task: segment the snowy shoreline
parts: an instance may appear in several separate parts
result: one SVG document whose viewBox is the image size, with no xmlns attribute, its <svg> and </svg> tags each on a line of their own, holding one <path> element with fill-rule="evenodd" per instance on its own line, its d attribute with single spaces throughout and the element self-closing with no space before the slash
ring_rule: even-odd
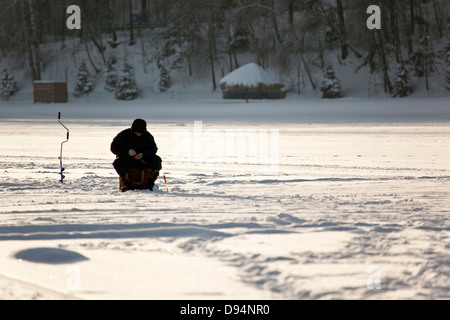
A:
<svg viewBox="0 0 450 320">
<path fill-rule="evenodd" d="M 10 102 L 1 104 L 0 111 L 0 117 L 3 121 L 32 120 L 41 121 L 54 118 L 60 111 L 68 121 L 86 120 L 104 121 L 113 120 L 126 122 L 139 117 L 147 118 L 149 122 L 162 123 L 190 123 L 194 121 L 201 121 L 217 123 L 281 123 L 302 124 L 306 123 L 345 124 L 365 123 L 369 124 L 378 123 L 446 123 L 450 121 L 450 113 L 449 98 L 421 99 L 396 99 L 376 100 L 354 99 L 322 100 L 290 100 L 274 102 L 269 100 L 244 102 L 240 101 L 227 101 L 219 99 L 169 100 L 138 100 L 126 103 L 109 99 L 98 101 L 81 100 L 62 104 L 37 104 L 17 102 Z"/>
</svg>

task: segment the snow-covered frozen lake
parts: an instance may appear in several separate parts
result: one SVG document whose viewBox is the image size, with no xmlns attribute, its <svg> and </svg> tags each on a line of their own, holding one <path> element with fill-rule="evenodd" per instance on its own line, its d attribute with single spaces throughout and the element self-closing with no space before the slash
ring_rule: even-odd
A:
<svg viewBox="0 0 450 320">
<path fill-rule="evenodd" d="M 63 105 L 36 105 L 18 102 L 0 104 L 0 298 L 11 299 L 415 299 L 450 299 L 450 109 L 449 98 L 438 99 L 306 101 L 263 101 L 246 103 L 217 100 L 102 102 L 84 100 Z M 115 159 L 109 149 L 112 138 L 138 117 L 146 119 L 158 145 L 167 181 L 158 179 L 159 191 L 118 192 L 118 177 L 110 164 Z M 57 113 L 62 111 L 62 121 L 70 130 L 70 140 L 63 148 L 63 164 L 66 168 L 64 185 L 59 182 L 59 151 L 66 132 L 57 122 Z"/>
</svg>

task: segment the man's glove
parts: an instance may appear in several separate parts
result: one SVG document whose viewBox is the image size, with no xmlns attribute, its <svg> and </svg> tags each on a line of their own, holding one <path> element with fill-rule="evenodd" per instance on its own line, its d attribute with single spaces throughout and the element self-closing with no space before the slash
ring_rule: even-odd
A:
<svg viewBox="0 0 450 320">
<path fill-rule="evenodd" d="M 139 153 L 138 155 L 134 149 L 130 149 L 128 153 L 131 157 L 133 157 L 137 160 L 141 160 L 143 157 L 143 153 Z"/>
</svg>

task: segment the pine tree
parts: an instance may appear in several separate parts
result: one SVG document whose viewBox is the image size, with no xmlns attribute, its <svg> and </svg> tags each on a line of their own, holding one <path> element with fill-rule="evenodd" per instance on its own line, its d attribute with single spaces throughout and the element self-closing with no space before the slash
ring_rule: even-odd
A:
<svg viewBox="0 0 450 320">
<path fill-rule="evenodd" d="M 160 68 L 160 75 L 159 88 L 160 92 L 165 92 L 172 86 L 170 74 L 168 70 L 162 65 Z"/>
<path fill-rule="evenodd" d="M 0 95 L 9 97 L 10 96 L 14 95 L 17 91 L 17 85 L 13 77 L 9 75 L 7 69 L 3 69 L 1 78 L 0 87 Z"/>
<path fill-rule="evenodd" d="M 394 82 L 392 96 L 395 97 L 402 97 L 409 96 L 413 91 L 410 85 L 409 84 L 409 74 L 407 70 L 403 64 L 397 64 L 397 72 L 396 74 L 397 76 Z"/>
<path fill-rule="evenodd" d="M 338 78 L 336 76 L 333 68 L 331 65 L 326 68 L 325 73 L 325 78 L 322 82 L 320 90 L 324 93 L 322 98 L 338 98 L 342 96 L 340 82 Z"/>
<path fill-rule="evenodd" d="M 138 89 L 135 80 L 134 71 L 132 66 L 125 62 L 118 76 L 117 85 L 116 89 L 115 94 L 116 99 L 121 100 L 131 100 L 135 99 L 138 95 Z"/>
<path fill-rule="evenodd" d="M 116 90 L 118 78 L 117 72 L 114 66 L 114 61 L 110 58 L 107 62 L 107 66 L 105 84 L 105 90 L 106 90 L 110 92 L 115 92 Z"/>
<path fill-rule="evenodd" d="M 91 78 L 91 76 L 86 65 L 85 61 L 82 61 L 77 73 L 76 80 L 77 78 L 76 83 L 73 95 L 76 97 L 80 97 L 86 94 L 87 94 L 93 90 L 93 86 Z"/>
</svg>

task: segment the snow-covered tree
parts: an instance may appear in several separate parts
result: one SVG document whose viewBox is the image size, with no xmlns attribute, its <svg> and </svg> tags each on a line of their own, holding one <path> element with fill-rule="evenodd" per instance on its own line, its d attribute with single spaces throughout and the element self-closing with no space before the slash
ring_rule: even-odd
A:
<svg viewBox="0 0 450 320">
<path fill-rule="evenodd" d="M 105 90 L 112 92 L 115 92 L 116 90 L 118 78 L 117 71 L 114 66 L 115 62 L 111 59 L 110 58 L 107 62 L 106 76 L 105 83 Z"/>
<path fill-rule="evenodd" d="M 76 78 L 76 84 L 75 86 L 73 95 L 76 97 L 80 97 L 86 94 L 87 94 L 93 90 L 93 86 L 90 73 L 86 65 L 85 61 L 82 61 L 78 70 L 78 72 Z"/>
<path fill-rule="evenodd" d="M 396 80 L 394 81 L 392 95 L 394 97 L 404 97 L 410 95 L 413 91 L 410 85 L 409 84 L 409 74 L 407 70 L 404 65 L 405 64 L 397 64 Z"/>
<path fill-rule="evenodd" d="M 338 78 L 336 76 L 333 67 L 330 65 L 326 68 L 325 73 L 325 78 L 322 82 L 320 90 L 324 93 L 322 98 L 338 98 L 342 96 L 340 82 Z"/>
<path fill-rule="evenodd" d="M 17 91 L 17 87 L 16 82 L 13 77 L 9 75 L 9 74 L 6 68 L 2 72 L 0 83 L 0 95 L 5 96 L 9 96 L 7 97 L 14 95 Z"/>
<path fill-rule="evenodd" d="M 175 50 L 175 52 L 173 56 L 173 61 L 171 65 L 171 69 L 180 69 L 182 68 L 185 61 L 189 62 L 188 63 L 189 69 L 189 74 L 191 77 L 192 73 L 192 68 L 190 64 L 190 62 L 192 58 L 193 47 L 191 43 L 185 41 L 181 46 L 177 46 Z"/>
<path fill-rule="evenodd" d="M 171 77 L 169 71 L 162 65 L 160 68 L 160 80 L 158 85 L 160 92 L 165 92 L 172 86 Z"/>
<path fill-rule="evenodd" d="M 133 67 L 128 63 L 124 63 L 118 75 L 117 85 L 116 89 L 115 94 L 116 99 L 121 100 L 131 100 L 135 99 L 138 95 L 138 90 L 135 78 Z"/>
</svg>

